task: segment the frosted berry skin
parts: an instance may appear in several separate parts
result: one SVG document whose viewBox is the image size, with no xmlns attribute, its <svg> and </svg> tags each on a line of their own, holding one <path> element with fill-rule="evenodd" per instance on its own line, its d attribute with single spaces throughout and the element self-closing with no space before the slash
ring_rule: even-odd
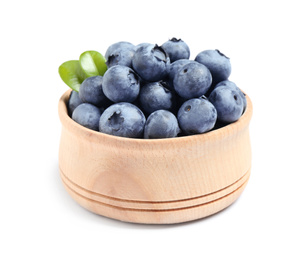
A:
<svg viewBox="0 0 288 260">
<path fill-rule="evenodd" d="M 204 98 L 193 98 L 183 103 L 178 112 L 177 116 L 180 128 L 184 133 L 188 135 L 205 133 L 213 129 L 217 119 L 217 112 L 213 104 Z"/>
<path fill-rule="evenodd" d="M 209 100 L 215 107 L 217 111 L 219 121 L 221 121 L 225 123 L 230 123 L 234 122 L 238 120 L 242 114 L 244 109 L 243 103 L 241 95 L 238 90 L 232 88 L 226 85 L 221 85 L 223 86 L 219 86 L 213 90 L 209 96 Z"/>
<path fill-rule="evenodd" d="M 174 89 L 173 82 L 174 78 L 176 74 L 182 67 L 192 61 L 188 60 L 189 59 L 179 59 L 170 64 L 168 72 L 168 82 L 171 89 Z"/>
<path fill-rule="evenodd" d="M 163 49 L 157 45 L 149 44 L 144 44 L 137 48 L 137 49 L 132 60 L 132 66 L 136 73 L 144 80 L 150 82 L 154 82 L 159 81 L 165 78 L 168 72 L 170 61 L 169 57 Z"/>
<path fill-rule="evenodd" d="M 101 107 L 105 105 L 108 101 L 107 97 L 104 94 L 102 88 L 102 83 L 103 77 L 101 76 L 94 76 L 85 79 L 80 86 L 79 91 L 79 96 L 83 103 L 89 103 L 94 105 L 98 107 Z"/>
<path fill-rule="evenodd" d="M 93 105 L 88 103 L 82 103 L 76 107 L 72 114 L 72 119 L 79 124 L 87 128 L 94 130 L 99 130 L 99 121 L 101 114 L 100 109 Z"/>
<path fill-rule="evenodd" d="M 135 46 L 135 50 L 136 52 L 138 48 L 148 46 L 146 45 L 151 45 L 151 43 L 150 43 L 145 42 L 141 43 Z"/>
<path fill-rule="evenodd" d="M 224 80 L 226 81 L 223 81 L 219 83 L 214 87 L 216 88 L 222 86 L 226 86 L 235 90 L 238 92 L 242 99 L 243 105 L 243 112 L 242 112 L 243 114 L 246 109 L 247 105 L 247 100 L 244 93 L 241 90 L 234 82 L 228 80 Z"/>
<path fill-rule="evenodd" d="M 196 61 L 206 66 L 210 71 L 212 75 L 214 85 L 222 81 L 227 80 L 231 73 L 231 66 L 230 59 L 218 50 L 206 50 L 201 52 L 196 56 L 195 61 Z"/>
<path fill-rule="evenodd" d="M 161 46 L 165 51 L 168 55 L 171 63 L 177 60 L 182 59 L 189 59 L 190 57 L 190 51 L 189 47 L 184 41 L 180 39 L 172 38 L 161 45 Z"/>
<path fill-rule="evenodd" d="M 133 45 L 133 48 L 128 48 L 118 49 L 113 52 L 109 55 L 107 60 L 106 63 L 107 67 L 109 68 L 116 65 L 121 65 L 125 66 L 132 67 L 132 59 L 134 55 L 135 51 L 135 47 Z"/>
<path fill-rule="evenodd" d="M 178 95 L 186 100 L 199 97 L 205 94 L 209 89 L 211 85 L 212 81 L 212 76 L 210 72 L 207 67 L 195 61 L 192 61 L 187 64 L 183 66 L 179 69 L 175 75 L 173 82 L 174 88 Z"/>
<path fill-rule="evenodd" d="M 144 138 L 146 139 L 150 139 L 169 138 L 176 137 L 180 131 L 180 130 L 177 119 L 174 114 L 169 111 L 165 110 L 158 110 L 149 115 L 147 119 L 144 129 Z"/>
<path fill-rule="evenodd" d="M 121 102 L 131 102 L 135 101 L 138 96 L 140 89 L 140 80 L 138 75 L 130 68 L 126 66 L 119 65 L 115 65 L 107 70 L 103 77 L 102 88 L 104 93 L 107 98 L 116 103 Z"/>
<path fill-rule="evenodd" d="M 139 108 L 134 105 L 130 103 L 124 102 L 119 102 L 121 103 L 114 104 L 107 108 L 102 114 L 100 118 L 99 125 L 99 131 L 104 133 L 117 136 L 133 138 L 138 138 L 143 137 L 144 126 L 146 121 L 146 119 L 143 113 Z"/>
<path fill-rule="evenodd" d="M 135 46 L 131 43 L 126 41 L 120 41 L 118 42 L 117 42 L 109 46 L 106 51 L 105 55 L 105 59 L 108 60 L 109 56 L 113 55 L 113 53 L 117 53 L 119 50 L 128 49 L 135 50 Z"/>
<path fill-rule="evenodd" d="M 148 83 L 142 86 L 139 95 L 139 100 L 141 108 L 145 113 L 149 115 L 150 114 L 155 111 L 158 110 L 162 109 L 172 111 L 175 105 L 175 101 L 176 101 L 174 94 L 168 89 L 164 83 L 165 82 L 155 82 L 151 83 Z"/>
<path fill-rule="evenodd" d="M 69 117 L 70 115 L 71 117 L 73 112 L 77 106 L 83 103 L 79 96 L 79 93 L 73 90 L 72 92 L 71 90 L 71 93 L 69 97 L 68 103 L 67 105 Z"/>
</svg>

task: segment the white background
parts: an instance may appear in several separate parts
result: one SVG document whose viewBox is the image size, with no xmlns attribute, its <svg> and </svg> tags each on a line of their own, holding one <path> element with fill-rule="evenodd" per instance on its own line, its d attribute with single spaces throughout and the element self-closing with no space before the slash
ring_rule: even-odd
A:
<svg viewBox="0 0 288 260">
<path fill-rule="evenodd" d="M 0 259 L 199 259 L 284 259 L 288 259 L 287 239 L 288 229 L 287 221 L 288 129 L 287 74 L 288 68 L 287 1 L 146 1 L 73 1 L 19 1 L 2 1 L 0 5 L 1 46 L 0 51 L 1 80 L 0 117 L 1 121 L 0 202 L 1 211 L 0 220 Z M 148 42 L 161 44 L 172 37 L 181 38 L 190 46 L 192 60 L 201 51 L 207 49 L 218 49 L 231 58 L 232 72 L 230 79 L 251 96 L 254 107 L 254 112 L 250 127 L 253 157 L 251 178 L 240 198 L 230 207 L 216 215 L 197 221 L 174 225 L 144 225 L 124 223 L 88 212 L 73 201 L 63 188 L 58 171 L 58 150 L 61 128 L 57 110 L 59 97 L 69 88 L 61 81 L 57 69 L 62 62 L 78 58 L 81 53 L 87 50 L 96 50 L 104 54 L 109 45 L 118 41 L 128 41 L 134 43 Z"/>
</svg>

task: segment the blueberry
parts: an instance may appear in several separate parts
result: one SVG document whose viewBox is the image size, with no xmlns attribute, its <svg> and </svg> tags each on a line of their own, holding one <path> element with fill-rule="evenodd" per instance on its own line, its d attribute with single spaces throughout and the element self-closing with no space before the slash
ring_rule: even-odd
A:
<svg viewBox="0 0 288 260">
<path fill-rule="evenodd" d="M 243 103 L 242 98 L 240 94 L 237 90 L 226 85 L 216 87 L 209 96 L 209 100 L 215 107 L 217 111 L 218 117 L 219 120 L 226 123 L 231 123 L 239 119 L 243 112 Z"/>
<path fill-rule="evenodd" d="M 190 62 L 191 62 L 191 60 L 185 59 L 179 59 L 170 64 L 168 72 L 168 81 L 171 88 L 174 89 L 173 85 L 173 81 L 176 74 L 182 67 Z"/>
<path fill-rule="evenodd" d="M 68 109 L 68 113 L 71 118 L 73 112 L 77 106 L 83 103 L 79 96 L 79 93 L 73 90 L 70 95 L 68 101 L 67 107 Z"/>
<path fill-rule="evenodd" d="M 99 124 L 99 128 L 100 132 L 117 136 L 134 138 L 138 138 L 143 136 L 144 126 L 146 121 L 145 117 L 143 113 L 139 108 L 134 105 L 130 103 L 124 102 L 119 102 L 121 103 L 114 104 L 107 108 L 102 114 L 100 118 Z"/>
<path fill-rule="evenodd" d="M 173 38 L 163 43 L 161 47 L 163 48 L 168 55 L 171 63 L 177 60 L 182 59 L 189 59 L 190 55 L 190 51 L 189 47 L 185 42 L 180 39 Z"/>
<path fill-rule="evenodd" d="M 79 96 L 83 103 L 90 103 L 98 107 L 104 106 L 109 102 L 107 98 L 104 94 L 102 88 L 102 83 L 103 77 L 101 76 L 94 76 L 85 79 L 80 86 L 79 91 Z"/>
<path fill-rule="evenodd" d="M 221 81 L 228 79 L 231 73 L 231 68 L 230 59 L 218 50 L 206 50 L 201 52 L 196 56 L 195 61 L 205 65 L 210 71 L 212 75 L 213 81 L 215 84 L 220 82 Z"/>
<path fill-rule="evenodd" d="M 212 82 L 212 77 L 210 72 L 206 66 L 195 61 L 190 61 L 189 63 L 181 67 L 181 69 L 177 71 L 174 78 L 173 83 L 175 91 L 183 98 L 188 99 L 200 97 L 206 93 L 210 87 Z"/>
<path fill-rule="evenodd" d="M 81 125 L 90 129 L 94 130 L 98 130 L 99 128 L 99 121 L 101 114 L 100 109 L 97 107 L 91 104 L 87 103 L 83 103 L 76 107 L 72 114 L 72 119 Z"/>
<path fill-rule="evenodd" d="M 102 87 L 105 95 L 107 97 L 114 102 L 131 102 L 135 101 L 139 93 L 140 89 L 140 80 L 137 74 L 130 68 L 126 66 L 119 65 L 115 65 L 107 70 L 103 77 Z"/>
<path fill-rule="evenodd" d="M 111 51 L 111 48 L 108 53 L 106 64 L 108 68 L 109 68 L 116 65 L 121 65 L 125 66 L 132 67 L 132 59 L 134 55 L 136 49 L 134 45 L 125 43 L 127 44 L 123 44 L 117 47 L 114 46 Z"/>
<path fill-rule="evenodd" d="M 142 43 L 141 43 L 135 46 L 135 50 L 136 52 L 138 48 L 148 46 L 146 45 L 151 45 L 151 43 L 148 43 L 144 42 Z"/>
<path fill-rule="evenodd" d="M 106 49 L 105 57 L 107 61 L 109 57 L 109 56 L 114 55 L 112 54 L 122 49 L 135 49 L 135 47 L 132 43 L 124 41 L 119 41 L 121 42 L 117 42 L 109 46 L 107 50 Z"/>
<path fill-rule="evenodd" d="M 132 60 L 132 65 L 137 74 L 146 81 L 153 82 L 162 80 L 167 74 L 168 70 L 168 66 L 170 62 L 169 58 L 166 53 L 162 48 L 157 45 L 149 44 L 144 44 L 137 48 L 137 49 Z"/>
<path fill-rule="evenodd" d="M 174 114 L 169 111 L 165 110 L 158 110 L 149 115 L 147 119 L 144 130 L 144 138 L 147 139 L 168 138 L 176 137 L 180 131 L 180 130 L 177 119 Z"/>
<path fill-rule="evenodd" d="M 245 95 L 241 90 L 234 82 L 228 80 L 224 80 L 226 81 L 223 81 L 219 83 L 215 86 L 215 88 L 221 86 L 227 86 L 234 89 L 238 92 L 242 99 L 243 105 L 243 112 L 244 112 L 247 106 L 247 101 Z"/>
<path fill-rule="evenodd" d="M 180 108 L 177 116 L 180 127 L 184 133 L 189 135 L 194 134 L 204 133 L 212 129 L 216 123 L 217 117 L 217 112 L 215 108 L 212 103 L 210 103 L 207 99 L 203 98 L 194 98 L 184 102 Z"/>
<path fill-rule="evenodd" d="M 139 95 L 139 99 L 140 105 L 143 111 L 148 114 L 161 109 L 172 111 L 174 107 L 175 103 L 175 97 L 171 91 L 167 88 L 165 83 L 163 82 L 151 82 L 153 83 L 148 83 L 142 86 Z"/>
</svg>

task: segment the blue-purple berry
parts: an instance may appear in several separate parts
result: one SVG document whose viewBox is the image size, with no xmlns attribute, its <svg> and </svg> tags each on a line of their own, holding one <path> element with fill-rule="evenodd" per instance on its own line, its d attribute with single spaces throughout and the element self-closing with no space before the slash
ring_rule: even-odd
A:
<svg viewBox="0 0 288 260">
<path fill-rule="evenodd" d="M 157 110 L 163 109 L 166 110 L 172 111 L 175 105 L 175 96 L 173 92 L 169 90 L 164 82 L 155 82 L 151 83 L 148 83 L 142 86 L 139 95 L 139 100 L 142 110 L 148 115 Z"/>
<path fill-rule="evenodd" d="M 72 90 L 68 100 L 67 106 L 68 110 L 68 113 L 71 117 L 73 112 L 77 106 L 83 103 L 84 102 L 80 99 L 79 94 L 79 93 L 74 90 Z"/>
<path fill-rule="evenodd" d="M 107 70 L 103 77 L 102 87 L 104 93 L 107 98 L 116 103 L 121 102 L 131 102 L 135 101 L 138 96 L 140 89 L 140 80 L 137 74 L 130 68 L 126 66 L 119 65 L 115 65 Z"/>
<path fill-rule="evenodd" d="M 215 108 L 211 102 L 204 98 L 200 97 L 201 98 L 195 98 L 188 100 L 182 104 L 178 112 L 177 116 L 180 127 L 184 133 L 188 135 L 205 133 L 213 129 L 217 119 L 217 112 Z"/>
<path fill-rule="evenodd" d="M 105 106 L 108 102 L 108 98 L 104 95 L 102 87 L 102 83 L 103 77 L 101 76 L 94 76 L 85 79 L 80 86 L 79 91 L 79 96 L 83 103 L 89 103 L 99 107 Z"/>
<path fill-rule="evenodd" d="M 190 57 L 190 51 L 189 47 L 184 41 L 180 39 L 172 38 L 161 45 L 161 46 L 165 51 L 168 55 L 171 63 L 177 60 L 182 59 L 189 59 Z"/>
<path fill-rule="evenodd" d="M 157 45 L 149 44 L 144 44 L 137 48 L 137 49 L 132 60 L 132 64 L 133 68 L 140 77 L 146 81 L 151 82 L 159 81 L 165 78 L 168 72 L 170 61 L 169 57 L 163 49 Z"/>
<path fill-rule="evenodd" d="M 99 128 L 100 132 L 112 135 L 124 137 L 137 138 L 143 137 L 144 126 L 146 121 L 146 119 L 143 113 L 139 108 L 134 105 L 130 103 L 124 102 L 119 102 L 121 103 L 114 104 L 107 108 L 102 114 L 100 118 L 99 124 Z"/>
<path fill-rule="evenodd" d="M 99 121 L 101 114 L 100 109 L 97 107 L 91 104 L 87 103 L 82 103 L 76 107 L 72 114 L 72 119 L 76 122 L 85 127 L 94 130 L 99 130 Z"/>
<path fill-rule="evenodd" d="M 158 110 L 152 113 L 151 113 L 147 119 L 144 130 L 144 138 L 147 139 L 151 139 L 168 138 L 177 137 L 177 136 L 180 131 L 180 130 L 177 119 L 174 114 L 169 111 L 165 110 Z"/>
<path fill-rule="evenodd" d="M 231 66 L 230 59 L 218 50 L 206 50 L 201 52 L 196 56 L 195 61 L 196 61 L 206 66 L 210 71 L 212 75 L 214 85 L 224 80 L 228 79 L 231 73 Z"/>
<path fill-rule="evenodd" d="M 241 95 L 237 90 L 230 87 L 226 85 L 216 87 L 209 96 L 209 100 L 215 107 L 217 111 L 218 116 L 218 120 L 219 120 L 225 123 L 231 123 L 237 121 L 243 113 L 244 107 Z"/>
<path fill-rule="evenodd" d="M 206 66 L 195 61 L 192 61 L 181 67 L 176 73 L 174 77 L 173 83 L 175 91 L 177 92 L 179 96 L 187 100 L 192 98 L 196 98 L 206 94 L 210 87 L 212 82 L 212 77 L 210 72 Z"/>
</svg>

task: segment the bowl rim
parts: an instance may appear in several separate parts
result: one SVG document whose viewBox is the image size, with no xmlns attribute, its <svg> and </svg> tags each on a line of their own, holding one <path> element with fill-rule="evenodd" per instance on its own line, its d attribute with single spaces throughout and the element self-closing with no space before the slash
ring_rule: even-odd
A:
<svg viewBox="0 0 288 260">
<path fill-rule="evenodd" d="M 251 100 L 249 96 L 244 92 L 247 102 L 247 106 L 244 112 L 238 120 L 225 126 L 210 131 L 202 134 L 198 134 L 178 137 L 157 139 L 131 138 L 125 137 L 121 137 L 99 132 L 82 126 L 73 120 L 68 114 L 67 102 L 72 91 L 72 88 L 63 93 L 59 100 L 58 107 L 58 114 L 63 127 L 64 126 L 68 128 L 77 134 L 91 138 L 101 139 L 112 142 L 122 142 L 130 144 L 141 145 L 157 144 L 161 145 L 165 145 L 165 143 L 185 143 L 193 141 L 200 142 L 210 140 L 215 140 L 216 136 L 228 136 L 237 132 L 249 125 L 253 112 L 253 108 Z"/>
</svg>

